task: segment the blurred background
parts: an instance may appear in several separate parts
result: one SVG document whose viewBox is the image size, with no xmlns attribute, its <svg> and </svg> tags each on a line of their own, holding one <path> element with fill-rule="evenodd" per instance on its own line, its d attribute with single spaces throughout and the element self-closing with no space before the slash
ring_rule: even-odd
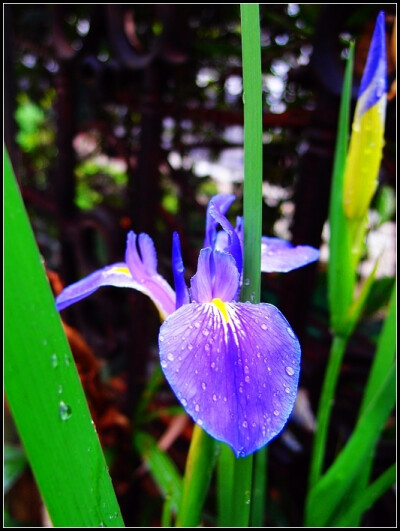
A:
<svg viewBox="0 0 400 531">
<path fill-rule="evenodd" d="M 4 137 L 54 293 L 100 267 L 123 260 L 127 231 L 148 232 L 156 244 L 160 273 L 172 282 L 171 261 L 172 232 L 179 231 L 188 279 L 194 274 L 204 235 L 206 205 L 215 192 L 234 193 L 238 199 L 229 211 L 232 220 L 242 212 L 243 138 L 240 15 L 239 4 L 116 4 L 4 5 Z M 269 446 L 267 526 L 301 526 L 315 411 L 330 344 L 326 295 L 327 212 L 344 61 L 350 40 L 357 40 L 353 100 L 354 105 L 376 16 L 380 10 L 385 10 L 388 45 L 389 98 L 386 123 L 386 142 L 361 275 L 368 275 L 377 256 L 383 252 L 368 310 L 350 342 L 333 413 L 328 460 L 332 458 L 352 430 L 382 322 L 382 308 L 386 304 L 395 276 L 395 48 L 391 44 L 396 4 L 363 5 L 267 4 L 260 5 L 263 85 L 263 234 L 321 248 L 321 261 L 286 275 L 262 275 L 262 300 L 279 306 L 302 342 L 303 362 L 298 403 L 286 430 Z M 108 461 L 126 525 L 158 526 L 162 502 L 157 487 L 143 464 L 133 434 L 138 426 L 154 436 L 183 471 L 192 427 L 159 374 L 157 344 L 159 317 L 149 300 L 134 291 L 104 288 L 61 314 Z M 45 525 L 46 517 L 22 452 L 19 471 L 6 489 L 7 525 Z M 392 526 L 395 520 L 395 493 L 389 492 L 365 515 L 364 526 Z M 374 477 L 395 460 L 394 426 L 387 426 L 387 439 L 380 442 Z M 10 418 L 6 417 L 6 442 L 14 447 L 18 440 Z M 210 491 L 205 525 L 212 525 L 215 502 Z M 145 398 L 151 381 L 151 401 Z"/>
</svg>

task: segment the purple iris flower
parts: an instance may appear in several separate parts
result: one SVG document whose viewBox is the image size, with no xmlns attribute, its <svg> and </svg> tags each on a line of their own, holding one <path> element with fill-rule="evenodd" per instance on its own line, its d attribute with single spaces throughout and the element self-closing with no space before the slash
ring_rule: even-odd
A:
<svg viewBox="0 0 400 531">
<path fill-rule="evenodd" d="M 282 313 L 273 305 L 264 303 L 256 304 L 238 302 L 242 278 L 242 219 L 238 218 L 235 228 L 224 215 L 235 198 L 231 195 L 219 194 L 210 201 L 207 212 L 204 248 L 200 252 L 196 274 L 192 277 L 189 290 L 186 284 L 178 234 L 174 233 L 172 258 L 175 292 L 157 272 L 157 260 L 153 243 L 148 235 L 129 232 L 125 261 L 103 268 L 63 290 L 56 300 L 57 308 L 61 310 L 89 295 L 102 286 L 130 287 L 148 295 L 156 305 L 164 322 L 159 333 L 160 362 L 165 376 L 181 404 L 194 421 L 212 436 L 228 444 L 238 458 L 247 456 L 266 444 L 282 430 L 294 406 L 299 378 L 301 350 L 298 339 Z M 318 260 L 319 251 L 309 246 L 294 246 L 280 239 L 262 237 L 261 268 L 263 272 L 287 272 Z"/>
</svg>

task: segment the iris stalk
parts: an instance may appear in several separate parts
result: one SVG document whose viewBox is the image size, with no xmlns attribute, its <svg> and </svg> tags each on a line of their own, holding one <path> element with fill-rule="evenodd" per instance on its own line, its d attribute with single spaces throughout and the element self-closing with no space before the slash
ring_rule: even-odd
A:
<svg viewBox="0 0 400 531">
<path fill-rule="evenodd" d="M 348 338 L 348 332 L 344 330 L 342 320 L 347 311 L 352 299 L 354 286 L 354 278 L 350 266 L 343 269 L 343 260 L 350 255 L 348 248 L 348 237 L 342 205 L 343 178 L 346 154 L 349 124 L 349 113 L 354 49 L 351 45 L 343 86 L 343 94 L 340 107 L 339 120 L 333 175 L 330 210 L 330 218 L 331 232 L 330 249 L 331 253 L 328 272 L 328 285 L 330 301 L 331 324 L 336 333 L 332 345 L 328 364 L 323 384 L 317 416 L 317 428 L 314 439 L 310 471 L 310 488 L 317 482 L 321 475 L 324 459 L 326 442 L 332 403 L 340 368 Z"/>
<path fill-rule="evenodd" d="M 244 280 L 240 298 L 242 302 L 249 301 L 253 303 L 260 303 L 261 263 L 261 250 L 258 243 L 262 235 L 261 219 L 262 209 L 262 99 L 260 29 L 259 4 L 241 4 L 242 44 L 244 107 L 244 253 L 243 276 Z M 231 526 L 248 526 L 250 517 L 253 473 L 253 455 L 242 459 L 235 459 L 233 463 L 233 484 L 229 486 L 232 498 L 231 513 L 232 517 Z"/>
</svg>

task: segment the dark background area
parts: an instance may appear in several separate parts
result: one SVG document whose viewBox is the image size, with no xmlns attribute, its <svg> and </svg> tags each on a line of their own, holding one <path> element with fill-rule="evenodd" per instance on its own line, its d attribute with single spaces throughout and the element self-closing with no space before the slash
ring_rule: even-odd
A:
<svg viewBox="0 0 400 531">
<path fill-rule="evenodd" d="M 188 279 L 194 274 L 204 235 L 205 209 L 209 198 L 219 191 L 234 192 L 238 199 L 230 211 L 233 221 L 242 210 L 243 117 L 241 79 L 240 5 L 193 4 L 13 5 L 4 5 L 4 126 L 5 140 L 54 292 L 103 266 L 123 259 L 127 230 L 150 233 L 156 245 L 160 273 L 172 282 L 170 258 L 173 230 L 180 234 Z M 260 6 L 264 113 L 264 177 L 263 235 L 275 235 L 321 248 L 327 211 L 344 60 L 350 39 L 357 39 L 353 104 L 355 100 L 376 16 L 381 9 L 386 11 L 388 41 L 392 32 L 396 5 L 265 4 Z M 110 454 L 110 468 L 126 526 L 159 526 L 161 500 L 149 475 L 141 470 L 140 458 L 130 442 L 144 390 L 157 362 L 158 315 L 148 298 L 131 291 L 105 288 L 61 314 L 71 328 L 70 337 L 102 443 Z M 325 265 L 323 261 L 287 275 L 263 275 L 262 299 L 278 305 L 300 338 L 304 352 L 300 387 L 315 412 L 331 340 L 326 295 Z M 302 522 L 312 436 L 304 408 L 289 423 L 287 431 L 270 444 L 266 526 L 299 526 Z M 327 458 L 330 462 L 353 428 L 382 321 L 371 314 L 386 302 L 393 279 L 387 278 L 378 283 L 375 303 L 349 343 L 334 409 Z M 41 525 L 33 483 L 28 471 L 6 496 L 10 516 L 18 522 Z M 385 147 L 376 202 L 385 194 L 395 194 L 395 99 L 391 96 L 388 103 Z M 390 491 L 365 515 L 363 526 L 393 526 L 395 521 L 395 495 Z M 386 469 L 395 457 L 394 427 L 389 426 L 378 449 L 374 477 Z M 187 424 L 168 451 L 183 471 L 190 437 L 190 428 Z M 146 429 L 158 439 L 177 416 L 166 414 L 147 422 Z M 178 405 L 165 383 L 160 382 L 154 409 Z M 213 489 L 206 510 L 206 525 L 213 525 Z M 389 82 L 395 78 L 394 57 L 389 54 Z M 84 338 L 85 346 L 72 341 L 79 334 Z M 85 379 L 92 368 L 97 376 Z"/>
</svg>

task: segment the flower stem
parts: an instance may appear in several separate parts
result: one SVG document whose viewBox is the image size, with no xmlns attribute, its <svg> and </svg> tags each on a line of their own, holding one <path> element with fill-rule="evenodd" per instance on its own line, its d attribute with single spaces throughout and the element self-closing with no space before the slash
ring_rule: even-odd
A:
<svg viewBox="0 0 400 531">
<path fill-rule="evenodd" d="M 209 486 L 215 463 L 218 443 L 211 437 L 199 426 L 195 425 L 193 431 L 192 439 L 186 464 L 183 488 L 183 495 L 176 522 L 176 527 L 194 527 L 200 525 L 201 516 L 202 510 Z"/>
<path fill-rule="evenodd" d="M 240 297 L 241 302 L 249 301 L 253 303 L 260 303 L 261 269 L 262 203 L 262 96 L 259 4 L 241 4 L 242 39 L 244 120 L 244 251 L 243 287 Z M 229 527 L 247 527 L 249 523 L 251 510 L 253 475 L 253 455 L 243 458 L 233 459 L 233 475 L 229 472 L 227 482 L 219 481 L 220 498 L 225 500 L 225 509 L 230 507 L 230 513 L 225 512 L 224 520 L 231 520 L 225 524 Z M 224 493 L 222 498 L 221 489 L 227 488 L 228 496 Z"/>
</svg>

